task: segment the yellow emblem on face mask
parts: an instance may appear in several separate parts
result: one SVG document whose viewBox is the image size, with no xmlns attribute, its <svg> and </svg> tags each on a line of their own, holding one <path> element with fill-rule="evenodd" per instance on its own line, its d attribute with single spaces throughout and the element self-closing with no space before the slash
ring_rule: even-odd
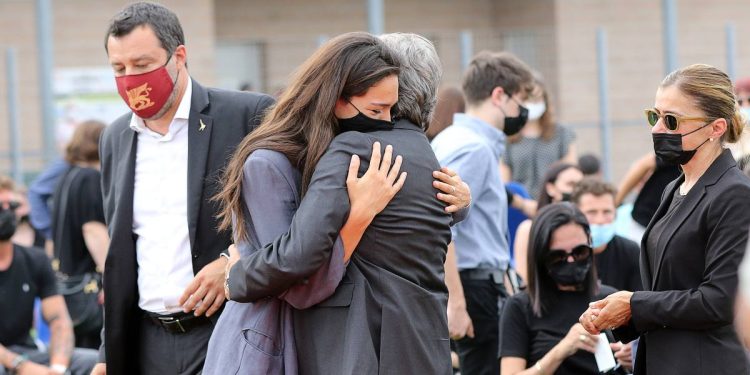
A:
<svg viewBox="0 0 750 375">
<path fill-rule="evenodd" d="M 148 98 L 152 89 L 153 88 L 149 87 L 147 82 L 142 85 L 127 91 L 129 105 L 132 109 L 136 111 L 145 109 L 150 107 L 156 104 Z"/>
</svg>

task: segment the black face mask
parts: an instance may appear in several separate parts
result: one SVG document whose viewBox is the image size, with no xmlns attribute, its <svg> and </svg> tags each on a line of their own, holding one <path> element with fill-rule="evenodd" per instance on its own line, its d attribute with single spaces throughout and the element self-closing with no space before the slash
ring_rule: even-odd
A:
<svg viewBox="0 0 750 375">
<path fill-rule="evenodd" d="M 511 117 L 505 116 L 504 123 L 503 131 L 507 136 L 511 136 L 517 134 L 525 125 L 528 119 L 528 109 L 520 104 L 516 102 L 518 106 L 519 110 L 519 115 L 515 117 Z M 510 95 L 508 95 L 509 99 L 515 101 Z M 505 115 L 505 111 L 500 108 L 504 115 Z"/>
<path fill-rule="evenodd" d="M 590 270 L 592 257 L 588 257 L 587 259 L 575 262 L 559 262 L 548 266 L 548 272 L 551 278 L 558 284 L 564 286 L 573 286 L 580 287 L 584 282 Z"/>
<path fill-rule="evenodd" d="M 700 147 L 710 140 L 708 139 L 692 150 L 683 150 L 682 142 L 682 138 L 702 129 L 711 123 L 709 122 L 699 128 L 685 134 L 653 133 L 652 136 L 656 156 L 666 163 L 675 165 L 677 164 L 684 165 L 690 161 Z"/>
<path fill-rule="evenodd" d="M 503 131 L 507 136 L 511 136 L 517 134 L 525 125 L 527 121 L 528 117 L 528 109 L 524 107 L 519 105 L 519 115 L 516 117 L 505 117 Z"/>
<path fill-rule="evenodd" d="M 369 132 L 384 130 L 393 130 L 395 123 L 392 121 L 382 120 L 371 118 L 365 115 L 355 106 L 350 101 L 349 103 L 357 110 L 358 114 L 353 117 L 345 119 L 338 119 L 339 128 L 340 134 L 348 131 Z"/>
<path fill-rule="evenodd" d="M 5 209 L 0 212 L 0 241 L 8 241 L 12 237 L 16 230 L 17 222 L 16 216 L 14 210 L 9 209 Z"/>
</svg>

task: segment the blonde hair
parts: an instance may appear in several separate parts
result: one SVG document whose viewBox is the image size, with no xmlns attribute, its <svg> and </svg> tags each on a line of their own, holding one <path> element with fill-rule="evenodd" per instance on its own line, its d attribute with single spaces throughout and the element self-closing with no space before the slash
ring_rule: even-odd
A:
<svg viewBox="0 0 750 375">
<path fill-rule="evenodd" d="M 727 123 L 727 129 L 720 139 L 724 143 L 735 143 L 740 139 L 744 126 L 744 120 L 737 103 L 732 83 L 727 74 L 712 66 L 704 64 L 694 64 L 670 73 L 662 82 L 661 86 L 666 87 L 674 85 L 683 93 L 694 100 L 696 105 L 710 119 L 724 118 Z"/>
</svg>

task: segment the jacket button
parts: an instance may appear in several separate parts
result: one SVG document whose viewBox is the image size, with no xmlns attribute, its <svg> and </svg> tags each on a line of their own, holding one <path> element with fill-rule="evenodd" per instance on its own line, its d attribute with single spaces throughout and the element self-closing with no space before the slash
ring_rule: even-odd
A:
<svg viewBox="0 0 750 375">
<path fill-rule="evenodd" d="M 193 258 L 198 258 L 198 254 L 193 254 Z"/>
</svg>

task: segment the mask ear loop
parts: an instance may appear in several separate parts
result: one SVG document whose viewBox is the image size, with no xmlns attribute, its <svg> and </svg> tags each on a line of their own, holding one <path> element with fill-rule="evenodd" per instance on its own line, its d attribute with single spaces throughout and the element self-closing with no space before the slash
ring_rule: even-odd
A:
<svg viewBox="0 0 750 375">
<path fill-rule="evenodd" d="M 174 52 L 172 52 L 165 63 L 162 67 L 166 68 L 167 64 L 170 62 L 172 57 L 174 57 Z M 180 71 L 178 70 L 175 78 L 173 82 L 173 86 L 176 86 L 179 76 Z"/>
<path fill-rule="evenodd" d="M 714 120 L 705 124 L 697 129 L 683 135 L 681 136 L 684 137 L 700 130 L 704 128 L 710 124 L 712 124 Z M 692 152 L 696 151 L 702 146 L 706 143 L 713 140 L 713 138 L 709 138 L 707 139 L 699 145 L 693 149 L 688 151 Z"/>
<path fill-rule="evenodd" d="M 698 128 L 694 130 L 687 133 L 681 135 L 681 137 L 684 137 L 691 134 L 696 132 L 700 130 L 713 123 L 716 120 L 711 120 L 713 121 L 710 121 Z"/>
<path fill-rule="evenodd" d="M 358 114 L 362 114 L 362 113 L 350 100 L 346 99 L 345 99 L 347 102 L 348 103 L 357 110 Z"/>
</svg>

